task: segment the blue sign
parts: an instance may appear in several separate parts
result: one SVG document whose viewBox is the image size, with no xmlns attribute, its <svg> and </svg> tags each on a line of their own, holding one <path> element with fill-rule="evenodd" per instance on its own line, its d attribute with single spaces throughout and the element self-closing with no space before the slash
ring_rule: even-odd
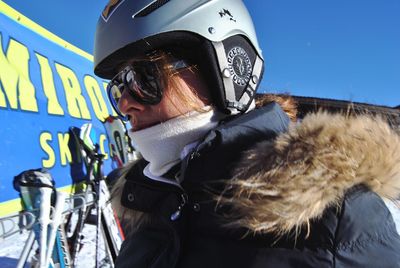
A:
<svg viewBox="0 0 400 268">
<path fill-rule="evenodd" d="M 86 123 L 91 123 L 98 134 L 97 139 L 101 153 L 106 154 L 105 172 L 110 171 L 111 167 L 109 156 L 108 144 L 102 121 L 111 114 L 115 114 L 108 102 L 105 90 L 106 82 L 93 75 L 93 67 L 92 56 L 69 44 L 31 21 L 8 6 L 4 2 L 0 2 L 0 136 L 1 143 L 0 156 L 0 216 L 17 209 L 17 193 L 12 187 L 13 177 L 24 170 L 43 167 L 48 169 L 55 179 L 57 188 L 69 186 L 72 181 L 70 164 L 72 160 L 71 153 L 68 144 L 70 137 L 68 131 L 70 127 L 79 127 Z"/>
</svg>

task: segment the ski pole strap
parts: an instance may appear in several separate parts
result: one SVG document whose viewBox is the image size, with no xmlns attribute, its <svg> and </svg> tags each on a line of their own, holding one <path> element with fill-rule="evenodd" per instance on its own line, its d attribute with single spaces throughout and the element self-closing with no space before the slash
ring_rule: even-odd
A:
<svg viewBox="0 0 400 268">
<path fill-rule="evenodd" d="M 19 192 L 21 191 L 20 187 L 22 186 L 33 187 L 41 188 L 42 187 L 46 187 L 54 189 L 55 185 L 54 179 L 53 179 L 51 175 L 46 169 L 40 168 L 38 169 L 32 169 L 21 172 L 21 173 L 14 177 L 13 184 L 15 190 Z"/>
</svg>

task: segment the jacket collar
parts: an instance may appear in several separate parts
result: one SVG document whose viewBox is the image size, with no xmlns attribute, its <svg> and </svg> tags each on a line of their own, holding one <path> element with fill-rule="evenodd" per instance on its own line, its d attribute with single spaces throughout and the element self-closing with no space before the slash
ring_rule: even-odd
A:
<svg viewBox="0 0 400 268">
<path fill-rule="evenodd" d="M 271 103 L 270 104 L 242 115 L 231 118 L 226 121 L 222 121 L 219 126 L 210 131 L 196 147 L 182 162 L 181 174 L 186 185 L 194 183 L 195 184 L 200 183 L 200 184 L 230 179 L 234 173 L 233 166 L 240 160 L 242 152 L 248 150 L 254 146 L 257 142 L 274 139 L 279 134 L 287 131 L 290 119 L 277 103 Z M 199 187 L 195 185 L 192 187 Z"/>
</svg>

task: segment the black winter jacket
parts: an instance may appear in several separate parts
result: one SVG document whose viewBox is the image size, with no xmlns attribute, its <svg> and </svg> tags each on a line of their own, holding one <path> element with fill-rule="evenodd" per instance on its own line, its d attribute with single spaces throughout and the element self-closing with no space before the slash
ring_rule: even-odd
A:
<svg viewBox="0 0 400 268">
<path fill-rule="evenodd" d="M 143 175 L 142 171 L 146 163 L 143 159 L 136 163 L 117 184 L 114 190 L 114 200 L 127 224 L 136 227 L 123 244 L 116 267 L 230 267 L 400 267 L 400 239 L 391 215 L 381 197 L 393 198 L 398 197 L 400 184 L 400 138 L 382 121 L 366 117 L 350 118 L 322 113 L 306 117 L 300 125 L 287 128 L 289 120 L 277 104 L 273 103 L 225 123 L 211 131 L 179 167 L 173 169 L 166 176 L 173 180 L 180 175 L 184 180 L 181 187 L 152 180 Z"/>
</svg>

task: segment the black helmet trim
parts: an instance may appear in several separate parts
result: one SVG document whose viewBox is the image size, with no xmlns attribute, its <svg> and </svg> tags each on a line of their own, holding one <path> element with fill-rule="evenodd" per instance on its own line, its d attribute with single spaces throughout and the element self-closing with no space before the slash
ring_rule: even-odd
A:
<svg viewBox="0 0 400 268">
<path fill-rule="evenodd" d="M 137 41 L 119 49 L 113 53 L 109 55 L 98 64 L 95 66 L 94 73 L 98 76 L 106 79 L 110 79 L 115 76 L 121 64 L 132 58 L 145 55 L 155 50 L 162 50 L 175 53 L 179 55 L 182 52 L 188 52 L 188 54 L 204 43 L 204 38 L 194 33 L 183 31 L 175 31 L 171 32 L 166 32 L 143 39 Z"/>
</svg>

